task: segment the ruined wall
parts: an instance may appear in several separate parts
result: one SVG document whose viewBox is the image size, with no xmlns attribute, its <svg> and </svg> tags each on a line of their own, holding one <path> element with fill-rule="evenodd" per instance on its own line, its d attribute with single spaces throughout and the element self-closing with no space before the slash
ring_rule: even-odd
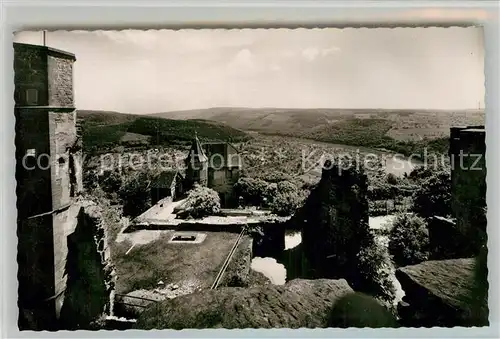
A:
<svg viewBox="0 0 500 339">
<path fill-rule="evenodd" d="M 48 102 L 49 106 L 66 107 L 74 107 L 73 86 L 73 66 L 74 58 L 61 54 L 50 51 L 47 57 L 48 79 L 48 87 L 49 93 Z"/>
<path fill-rule="evenodd" d="M 435 216 L 429 220 L 427 228 L 429 232 L 429 239 L 430 259 L 435 260 L 458 258 L 461 257 L 464 246 L 469 240 L 461 233 L 457 227 L 456 222 L 442 217 Z"/>
<path fill-rule="evenodd" d="M 37 218 L 20 220 L 18 223 L 17 233 L 18 237 L 18 251 L 17 255 L 18 271 L 17 275 L 18 281 L 18 297 L 19 317 L 18 324 L 20 329 L 29 329 L 38 330 L 55 328 L 56 324 L 56 320 L 54 312 L 54 289 L 53 241 L 52 232 L 52 215 L 46 215 Z"/>
<path fill-rule="evenodd" d="M 415 265 L 399 268 L 396 272 L 396 276 L 406 294 L 398 306 L 398 311 L 403 326 L 419 327 L 423 326 L 427 327 L 482 326 L 488 326 L 488 320 L 487 275 L 478 274 L 476 259 L 459 259 L 428 261 Z"/>
<path fill-rule="evenodd" d="M 67 278 L 66 271 L 67 259 L 69 250 L 68 237 L 75 232 L 78 222 L 78 215 L 80 207 L 78 204 L 74 204 L 68 208 L 53 214 L 52 217 L 53 232 L 52 232 L 54 248 L 53 249 L 53 257 L 52 261 L 53 265 L 54 295 L 56 295 L 55 308 L 56 316 L 59 317 L 64 300 L 64 292 L 66 288 Z"/>
<path fill-rule="evenodd" d="M 251 260 L 253 259 L 252 248 L 253 242 L 251 236 L 244 236 L 241 241 L 227 268 L 225 273 L 219 286 L 222 287 L 248 287 L 250 283 Z"/>
<path fill-rule="evenodd" d="M 68 236 L 68 253 L 65 268 L 67 279 L 66 291 L 61 311 L 61 327 L 67 329 L 86 329 L 91 328 L 93 322 L 97 321 L 102 314 L 111 314 L 115 279 L 113 266 L 111 262 L 110 250 L 108 242 L 108 236 L 102 218 L 102 212 L 96 204 L 88 201 L 81 201 L 78 213 L 78 223 L 73 233 Z"/>
<path fill-rule="evenodd" d="M 99 314 L 110 309 L 111 278 L 106 262 L 109 257 L 103 229 L 94 222 L 95 218 L 84 212 L 85 203 L 78 198 L 83 189 L 81 139 L 79 140 L 76 125 L 76 113 L 74 108 L 73 69 L 74 55 L 43 46 L 14 44 L 16 139 L 18 226 L 19 323 L 21 328 L 38 330 L 84 326 Z M 27 102 L 26 90 L 28 90 L 37 90 L 32 97 L 35 102 Z M 26 163 L 30 168 L 25 168 L 24 157 L 27 153 L 31 155 Z"/>
<path fill-rule="evenodd" d="M 316 272 L 315 275 L 319 277 L 346 277 L 355 271 L 353 267 L 360 249 L 364 247 L 364 241 L 370 238 L 368 226 L 368 202 L 366 198 L 367 186 L 367 179 L 360 166 L 356 162 L 350 163 L 333 164 L 329 162 L 325 164 L 320 182 L 307 199 L 304 206 L 295 217 L 293 223 L 302 226 L 302 243 L 304 247 L 304 253 L 311 265 L 311 269 Z"/>
<path fill-rule="evenodd" d="M 452 199 L 451 204 L 453 216 L 456 220 L 458 230 L 469 240 L 464 246 L 464 254 L 474 255 L 478 253 L 481 246 L 486 244 L 486 218 L 485 214 L 486 202 L 486 165 L 485 152 L 486 148 L 485 139 L 485 133 L 484 129 L 471 128 L 451 128 L 450 154 L 452 162 L 452 171 L 451 175 L 452 185 Z M 463 156 L 459 156 L 462 150 Z"/>
<path fill-rule="evenodd" d="M 76 129 L 75 125 L 76 119 L 76 111 L 71 112 L 49 112 L 49 125 L 52 172 L 52 193 L 53 209 L 61 208 L 70 203 L 72 197 L 71 184 L 76 184 L 75 178 L 71 178 L 71 175 L 76 176 L 76 173 L 72 172 L 71 163 L 71 147 L 76 143 Z"/>
</svg>

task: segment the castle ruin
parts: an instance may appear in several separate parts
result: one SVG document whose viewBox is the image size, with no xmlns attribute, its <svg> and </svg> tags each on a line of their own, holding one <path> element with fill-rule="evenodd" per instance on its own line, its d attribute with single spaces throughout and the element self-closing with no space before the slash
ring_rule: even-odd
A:
<svg viewBox="0 0 500 339">
<path fill-rule="evenodd" d="M 68 279 L 87 279 L 81 272 L 75 272 L 71 278 L 68 269 L 68 257 L 79 257 L 78 253 L 69 253 L 81 239 L 74 239 L 74 234 L 84 213 L 79 197 L 83 191 L 82 174 L 82 140 L 76 126 L 76 112 L 74 100 L 73 67 L 76 59 L 74 54 L 44 46 L 14 43 L 15 99 L 16 133 L 16 175 L 17 187 L 18 283 L 19 329 L 43 330 L 60 328 L 61 311 L 68 295 L 75 291 L 68 290 Z M 86 293 L 91 304 L 92 285 Z M 82 233 L 92 233 L 92 229 L 86 226 Z M 96 237 L 90 236 L 91 240 L 100 241 Z M 66 308 L 69 318 L 72 311 Z"/>
</svg>

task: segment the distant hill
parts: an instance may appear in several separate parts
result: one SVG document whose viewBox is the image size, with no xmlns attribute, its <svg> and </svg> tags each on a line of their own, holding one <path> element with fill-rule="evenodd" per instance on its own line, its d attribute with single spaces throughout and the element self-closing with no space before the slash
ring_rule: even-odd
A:
<svg viewBox="0 0 500 339">
<path fill-rule="evenodd" d="M 451 126 L 468 124 L 473 125 L 484 124 L 484 110 L 413 110 L 409 109 L 401 110 L 379 109 L 303 109 L 267 108 L 215 107 L 207 109 L 176 111 L 152 114 L 151 116 L 175 119 L 206 119 L 221 122 L 235 128 L 270 133 L 284 134 L 305 137 L 313 136 L 317 138 L 322 138 L 322 134 L 330 134 L 331 126 L 349 120 L 360 120 L 373 119 L 376 123 L 380 119 L 387 120 L 385 134 L 395 139 L 402 140 L 418 140 L 422 137 L 436 138 L 447 135 Z"/>
<path fill-rule="evenodd" d="M 389 149 L 406 154 L 430 145 L 440 152 L 446 150 L 450 127 L 464 125 L 484 125 L 484 110 L 415 110 L 410 109 L 402 110 L 378 109 L 303 109 L 220 107 L 206 109 L 168 112 L 152 114 L 151 116 L 178 119 L 208 119 L 223 123 L 238 129 L 276 135 L 292 136 L 334 143 Z"/>
<path fill-rule="evenodd" d="M 200 119 L 185 120 L 165 119 L 167 118 L 122 113 L 110 111 L 100 111 L 78 110 L 77 117 L 83 121 L 83 142 L 85 151 L 89 152 L 106 150 L 118 146 L 134 147 L 138 146 L 142 147 L 150 145 L 183 145 L 189 143 L 196 132 L 201 140 L 216 140 L 237 142 L 250 139 L 249 135 L 242 131 L 228 126 L 219 122 Z"/>
</svg>

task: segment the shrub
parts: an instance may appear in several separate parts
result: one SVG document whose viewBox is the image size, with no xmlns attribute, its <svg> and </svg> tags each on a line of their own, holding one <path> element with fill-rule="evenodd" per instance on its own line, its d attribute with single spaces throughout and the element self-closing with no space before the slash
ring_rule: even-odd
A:
<svg viewBox="0 0 500 339">
<path fill-rule="evenodd" d="M 272 212 L 280 216 L 287 216 L 291 215 L 300 207 L 303 200 L 302 192 L 300 191 L 296 185 L 289 181 L 280 181 L 276 186 L 276 190 L 273 185 L 271 190 L 270 187 L 270 192 L 276 192 L 271 196 L 269 198 L 269 205 Z M 270 186 L 274 184 L 268 185 Z"/>
<path fill-rule="evenodd" d="M 120 174 L 116 171 L 107 170 L 102 173 L 103 174 L 98 175 L 97 179 L 100 186 L 103 190 L 104 192 L 109 193 L 113 193 L 117 192 L 120 188 L 122 184 L 122 180 Z"/>
<path fill-rule="evenodd" d="M 423 182 L 420 188 L 415 192 L 414 197 L 413 211 L 424 218 L 430 218 L 434 216 L 441 216 L 446 217 L 451 215 L 451 180 L 450 173 L 446 171 L 441 171 L 431 176 Z"/>
<path fill-rule="evenodd" d="M 426 179 L 432 176 L 432 172 L 430 168 L 426 168 L 425 166 L 417 166 L 419 167 L 415 167 L 410 173 L 408 177 L 413 180 Z"/>
<path fill-rule="evenodd" d="M 149 176 L 146 173 L 140 172 L 136 175 L 129 177 L 123 182 L 118 191 L 118 195 L 123 203 L 123 215 L 133 217 L 137 216 L 146 210 L 151 207 L 150 180 Z"/>
<path fill-rule="evenodd" d="M 395 220 L 389 235 L 389 252 L 392 256 L 394 261 L 397 266 L 404 266 L 417 264 L 428 259 L 428 254 L 429 240 L 428 233 L 424 219 L 414 215 L 408 214 L 400 214 Z"/>
<path fill-rule="evenodd" d="M 298 193 L 299 192 L 292 192 L 286 193 L 278 192 L 272 201 L 270 205 L 271 208 L 271 212 L 279 216 L 288 216 L 293 214 L 301 204 L 302 200 Z"/>
<path fill-rule="evenodd" d="M 390 305 L 395 298 L 396 291 L 391 278 L 391 265 L 390 258 L 385 247 L 375 241 L 372 237 L 359 252 L 357 258 L 357 269 L 359 276 L 357 279 L 357 284 L 359 289 L 371 295 L 375 296 L 386 304 Z"/>
<path fill-rule="evenodd" d="M 246 205 L 250 205 L 257 206 L 263 204 L 263 198 L 265 195 L 266 190 L 268 186 L 267 182 L 261 179 L 257 179 L 249 177 L 242 177 L 237 181 L 233 187 L 233 193 L 237 198 L 241 197 Z"/>
<path fill-rule="evenodd" d="M 265 189 L 263 195 L 262 200 L 263 198 L 263 204 L 265 207 L 269 207 L 272 203 L 278 193 L 278 184 L 276 183 L 270 183 Z"/>
<path fill-rule="evenodd" d="M 219 213 L 221 207 L 220 202 L 220 198 L 217 192 L 210 188 L 198 185 L 196 185 L 193 189 L 189 191 L 186 200 L 183 211 L 179 214 L 183 217 L 187 217 L 200 218 L 211 215 L 215 215 Z"/>
<path fill-rule="evenodd" d="M 397 185 L 398 183 L 398 178 L 392 173 L 388 173 L 386 178 L 387 182 L 388 183 L 392 185 Z"/>
</svg>

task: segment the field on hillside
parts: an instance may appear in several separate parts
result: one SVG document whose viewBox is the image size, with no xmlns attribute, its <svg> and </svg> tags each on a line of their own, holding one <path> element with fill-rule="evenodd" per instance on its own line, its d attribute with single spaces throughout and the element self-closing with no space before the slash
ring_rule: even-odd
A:
<svg viewBox="0 0 500 339">
<path fill-rule="evenodd" d="M 253 134 L 253 139 L 243 144 L 241 153 L 245 166 L 244 172 L 249 176 L 259 178 L 269 181 L 291 180 L 300 186 L 308 186 L 316 184 L 321 176 L 322 164 L 325 159 L 336 159 L 346 156 L 359 159 L 363 164 L 366 159 L 364 155 L 368 153 L 373 154 L 367 149 L 358 149 L 354 147 L 332 144 L 291 137 Z M 369 177 L 374 177 L 384 171 L 383 164 L 384 155 L 380 152 L 375 159 L 371 158 L 370 166 L 365 169 Z"/>
<path fill-rule="evenodd" d="M 209 119 L 223 123 L 235 128 L 274 135 L 281 135 L 305 138 L 321 141 L 334 143 L 377 148 L 384 148 L 408 155 L 425 147 L 437 152 L 446 152 L 447 142 L 450 127 L 464 125 L 484 125 L 484 110 L 466 110 L 448 111 L 426 110 L 329 109 L 285 109 L 263 108 L 256 109 L 244 108 L 211 108 L 213 109 L 159 113 L 152 116 L 170 117 L 178 119 L 191 118 Z"/>
<path fill-rule="evenodd" d="M 146 116 L 100 111 L 77 111 L 77 117 L 82 120 L 84 150 L 88 152 L 104 152 L 120 146 L 127 147 L 140 147 L 144 148 L 158 146 L 166 146 L 185 145 L 190 143 L 196 132 L 201 140 L 218 140 L 236 142 L 248 140 L 249 136 L 243 131 L 224 125 L 223 123 L 198 119 L 192 120 L 177 120 Z"/>
</svg>

